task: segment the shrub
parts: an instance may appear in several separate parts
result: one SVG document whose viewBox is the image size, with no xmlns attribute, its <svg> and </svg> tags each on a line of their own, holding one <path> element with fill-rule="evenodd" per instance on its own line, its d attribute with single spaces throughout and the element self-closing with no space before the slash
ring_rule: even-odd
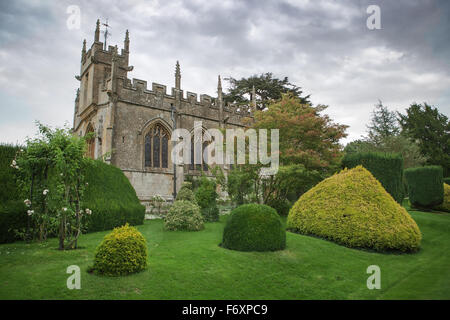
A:
<svg viewBox="0 0 450 320">
<path fill-rule="evenodd" d="M 216 183 L 212 180 L 205 177 L 201 177 L 200 181 L 199 186 L 195 192 L 195 198 L 198 205 L 200 206 L 202 215 L 205 221 L 214 222 L 219 220 L 219 210 L 217 206 L 217 199 L 218 195 L 216 191 Z"/>
<path fill-rule="evenodd" d="M 0 147 L 0 209 L 0 243 L 12 242 L 19 239 L 14 230 L 18 230 L 26 228 L 28 218 L 26 212 L 27 210 L 20 195 L 20 191 L 16 182 L 15 170 L 10 166 L 20 148 L 21 147 L 17 146 L 2 144 Z"/>
<path fill-rule="evenodd" d="M 382 185 L 386 190 L 394 199 L 396 201 L 401 204 L 404 196 L 403 177 L 403 157 L 399 154 L 372 152 L 362 152 L 360 153 L 346 154 L 342 160 L 342 167 L 350 169 L 355 167 L 361 165 L 372 173 L 372 174 Z"/>
<path fill-rule="evenodd" d="M 443 178 L 444 183 L 448 184 L 449 186 L 450 184 L 450 177 L 445 177 L 447 178 Z"/>
<path fill-rule="evenodd" d="M 277 213 L 281 216 L 287 216 L 292 205 L 291 204 L 288 199 L 278 198 L 276 199 L 270 200 L 267 204 L 266 202 L 267 205 L 275 209 Z"/>
<path fill-rule="evenodd" d="M 412 168 L 405 170 L 405 176 L 407 181 L 408 187 L 409 200 L 412 206 L 422 208 L 431 208 L 442 203 L 444 194 L 443 179 L 443 169 L 439 166 L 426 166 L 422 167 Z"/>
<path fill-rule="evenodd" d="M 195 203 L 185 200 L 176 200 L 170 208 L 165 218 L 165 229 L 167 230 L 176 231 L 180 230 L 189 231 L 198 231 L 204 229 L 204 222 L 200 210 L 199 206 Z"/>
<path fill-rule="evenodd" d="M 195 198 L 193 191 L 187 187 L 183 186 L 178 192 L 176 198 L 176 200 L 182 200 L 194 202 L 196 201 Z"/>
<path fill-rule="evenodd" d="M 91 232 L 107 230 L 129 223 L 131 225 L 138 225 L 143 224 L 145 213 L 145 207 L 140 202 L 134 189 L 128 179 L 119 168 L 105 163 L 99 160 L 92 160 L 85 173 L 86 179 L 88 183 L 85 193 L 83 208 L 88 208 L 92 210 L 92 215 L 88 216 L 84 216 L 87 224 L 87 232 Z"/>
<path fill-rule="evenodd" d="M 238 207 L 233 210 L 227 220 L 223 235 L 222 247 L 234 250 L 243 251 L 272 251 L 285 249 L 286 243 L 286 233 L 279 216 L 274 209 L 266 205 L 254 204 L 246 204 Z"/>
<path fill-rule="evenodd" d="M 126 224 L 126 225 L 115 229 L 110 233 L 106 235 L 96 250 L 94 265 L 89 270 L 101 274 L 112 276 L 120 276 L 138 272 L 144 270 L 147 265 L 147 247 L 145 238 L 143 236 L 137 229 Z"/>
<path fill-rule="evenodd" d="M 321 182 L 300 197 L 291 209 L 288 216 L 287 223 L 288 230 L 308 235 L 314 235 L 325 238 L 350 247 L 358 247 L 374 249 L 380 251 L 389 250 L 414 251 L 419 249 L 421 238 L 421 234 L 417 225 L 405 209 L 392 198 L 370 172 L 361 166 L 349 170 L 345 169 Z"/>
<path fill-rule="evenodd" d="M 443 203 L 434 208 L 437 210 L 443 211 L 450 212 L 450 185 L 446 184 L 444 184 L 444 196 Z"/>
</svg>

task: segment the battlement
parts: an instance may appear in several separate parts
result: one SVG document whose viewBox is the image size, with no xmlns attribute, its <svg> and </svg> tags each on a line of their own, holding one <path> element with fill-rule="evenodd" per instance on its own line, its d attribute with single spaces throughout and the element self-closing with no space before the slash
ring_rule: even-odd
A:
<svg viewBox="0 0 450 320">
<path fill-rule="evenodd" d="M 175 102 L 175 100 L 179 98 L 183 104 L 187 104 L 193 107 L 201 107 L 206 108 L 219 109 L 218 99 L 206 94 L 199 94 L 192 92 L 174 88 L 172 86 L 170 94 L 167 91 L 167 86 L 159 83 L 151 82 L 151 89 L 148 88 L 148 84 L 146 80 L 131 78 L 133 79 L 125 78 L 124 79 L 120 79 L 122 83 L 121 89 L 123 91 L 121 96 L 127 97 L 131 100 L 136 100 L 131 102 L 141 103 L 145 104 L 151 101 L 156 97 L 164 97 Z M 226 113 L 234 114 L 242 116 L 252 116 L 251 106 L 240 106 L 233 104 L 224 104 L 223 111 Z"/>
</svg>

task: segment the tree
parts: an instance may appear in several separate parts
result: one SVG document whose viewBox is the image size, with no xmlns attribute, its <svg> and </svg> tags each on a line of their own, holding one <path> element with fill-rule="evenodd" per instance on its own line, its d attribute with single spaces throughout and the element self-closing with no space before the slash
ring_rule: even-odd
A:
<svg viewBox="0 0 450 320">
<path fill-rule="evenodd" d="M 268 106 L 272 101 L 281 99 L 283 93 L 290 93 L 294 96 L 300 99 L 301 103 L 306 104 L 310 104 L 309 97 L 311 96 L 302 97 L 302 92 L 301 88 L 289 82 L 288 77 L 282 79 L 274 78 L 272 73 L 265 73 L 260 75 L 256 75 L 238 80 L 231 77 L 227 79 L 230 85 L 228 93 L 224 95 L 224 101 L 227 103 L 234 103 L 240 105 L 249 105 L 252 100 L 253 88 L 254 86 L 255 90 L 257 110 L 262 110 Z"/>
<path fill-rule="evenodd" d="M 404 133 L 400 133 L 400 126 L 395 112 L 391 111 L 379 101 L 372 113 L 371 123 L 367 126 L 368 132 L 368 136 L 348 143 L 344 149 L 344 152 L 348 154 L 359 152 L 377 152 L 400 153 L 404 160 L 404 168 L 419 166 L 425 163 L 426 159 L 421 153 L 418 145 L 415 141 L 408 139 Z"/>
<path fill-rule="evenodd" d="M 363 139 L 350 142 L 345 146 L 344 151 L 347 154 L 363 152 L 375 152 L 398 153 L 402 155 L 404 163 L 404 169 L 408 168 L 420 166 L 426 162 L 426 158 L 420 152 L 418 144 L 410 140 L 403 134 L 396 135 L 388 136 L 378 140 L 378 145 L 370 141 Z"/>
<path fill-rule="evenodd" d="M 439 113 L 438 109 L 431 106 L 426 103 L 420 104 L 414 103 L 406 110 L 406 114 L 398 114 L 402 132 L 412 140 L 418 142 L 421 154 L 427 158 L 427 164 L 440 165 L 443 167 L 445 176 L 450 176 L 450 123 L 448 117 L 443 114 Z"/>
<path fill-rule="evenodd" d="M 400 132 L 400 128 L 398 122 L 395 112 L 389 111 L 387 107 L 383 105 L 379 99 L 379 103 L 375 107 L 372 113 L 371 123 L 367 126 L 368 130 L 368 140 L 376 145 L 380 144 L 381 140 L 385 139 L 386 137 L 395 136 Z"/>
<path fill-rule="evenodd" d="M 282 99 L 269 105 L 266 111 L 256 111 L 254 129 L 279 129 L 280 138 L 279 140 L 280 162 L 282 165 L 295 164 L 303 164 L 306 169 L 330 170 L 332 171 L 339 166 L 342 146 L 339 144 L 339 140 L 347 135 L 345 131 L 349 126 L 333 123 L 327 114 L 320 114 L 328 107 L 324 105 L 319 105 L 315 108 L 309 104 L 304 104 L 301 99 L 290 94 L 283 94 Z"/>
<path fill-rule="evenodd" d="M 78 238 L 82 231 L 82 216 L 85 212 L 88 216 L 92 212 L 87 208 L 84 213 L 81 207 L 85 185 L 83 173 L 87 160 L 84 156 L 86 152 L 86 139 L 90 139 L 91 135 L 81 138 L 72 134 L 70 128 L 58 129 L 52 129 L 38 123 L 39 137 L 27 140 L 25 149 L 18 153 L 13 163 L 18 172 L 18 180 L 25 197 L 29 197 L 23 202 L 29 207 L 28 216 L 37 227 L 40 240 L 45 240 L 48 228 L 54 228 L 59 237 L 59 249 L 76 248 Z M 26 233 L 30 232 L 29 226 Z"/>
<path fill-rule="evenodd" d="M 374 151 L 376 148 L 375 144 L 370 141 L 369 141 L 364 137 L 362 137 L 362 139 L 355 140 L 348 143 L 347 144 L 344 149 L 344 153 L 348 154 L 363 152 L 367 152 Z"/>
</svg>

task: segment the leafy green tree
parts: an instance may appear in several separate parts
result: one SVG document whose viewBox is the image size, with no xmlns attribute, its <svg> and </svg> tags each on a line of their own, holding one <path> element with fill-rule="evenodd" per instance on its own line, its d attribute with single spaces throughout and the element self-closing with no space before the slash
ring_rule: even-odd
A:
<svg viewBox="0 0 450 320">
<path fill-rule="evenodd" d="M 85 184 L 83 173 L 86 165 L 86 139 L 91 139 L 91 135 L 81 138 L 72 134 L 70 128 L 53 129 L 38 123 L 39 134 L 37 138 L 26 140 L 26 148 L 18 153 L 13 163 L 18 172 L 18 180 L 25 197 L 29 197 L 23 202 L 28 206 L 29 221 L 34 222 L 39 231 L 39 239 L 44 241 L 49 227 L 55 227 L 59 236 L 59 249 L 76 248 L 78 238 L 82 231 L 82 214 L 91 214 L 90 209 L 81 210 L 81 205 Z M 27 233 L 31 232 L 28 227 Z"/>
<path fill-rule="evenodd" d="M 255 120 L 254 129 L 279 129 L 279 140 L 280 162 L 283 165 L 294 164 L 303 164 L 307 170 L 314 169 L 329 171 L 334 171 L 339 165 L 342 147 L 338 141 L 346 135 L 345 131 L 349 126 L 338 124 L 333 122 L 328 115 L 321 113 L 328 107 L 324 105 L 319 105 L 315 107 L 308 104 L 304 104 L 301 99 L 290 94 L 283 94 L 282 99 L 269 105 L 267 111 L 258 111 L 254 113 Z"/>
<path fill-rule="evenodd" d="M 344 151 L 346 154 L 350 154 L 354 153 L 365 152 L 375 151 L 376 147 L 375 144 L 363 137 L 362 139 L 355 140 L 350 142 L 345 146 Z"/>
<path fill-rule="evenodd" d="M 301 88 L 289 82 L 288 77 L 286 77 L 281 80 L 274 77 L 272 73 L 265 73 L 260 75 L 256 75 L 238 80 L 231 77 L 226 79 L 229 81 L 230 86 L 227 93 L 223 96 L 226 103 L 235 103 L 239 105 L 249 105 L 252 100 L 253 86 L 255 89 L 255 97 L 257 109 L 261 110 L 265 109 L 268 105 L 274 101 L 281 99 L 283 93 L 290 93 L 299 99 L 302 104 L 310 104 L 309 95 L 304 97 L 303 98 Z"/>
<path fill-rule="evenodd" d="M 417 142 L 419 146 L 421 154 L 427 158 L 427 163 L 433 165 L 439 165 L 443 167 L 444 171 L 444 176 L 450 176 L 450 123 L 448 117 L 438 111 L 438 109 L 431 106 L 426 103 L 420 104 L 414 103 L 406 110 L 406 114 L 398 114 L 402 132 L 412 140 Z"/>
<path fill-rule="evenodd" d="M 362 152 L 376 152 L 401 153 L 404 160 L 404 168 L 420 166 L 426 162 L 426 158 L 421 154 L 419 146 L 415 141 L 409 139 L 404 133 L 400 133 L 400 126 L 395 112 L 391 111 L 379 101 L 373 110 L 370 125 L 367 126 L 368 132 L 368 136 L 348 143 L 343 150 L 347 154 Z"/>
</svg>

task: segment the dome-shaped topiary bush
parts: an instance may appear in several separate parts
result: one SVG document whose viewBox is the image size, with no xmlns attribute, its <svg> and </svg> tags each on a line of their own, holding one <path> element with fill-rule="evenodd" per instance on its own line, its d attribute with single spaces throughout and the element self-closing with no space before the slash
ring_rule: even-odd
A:
<svg viewBox="0 0 450 320">
<path fill-rule="evenodd" d="M 173 231 L 181 230 L 188 231 L 198 231 L 204 229 L 204 223 L 203 218 L 201 214 L 199 206 L 195 203 L 190 201 L 184 200 L 176 200 L 170 208 L 165 218 L 165 229 Z"/>
<path fill-rule="evenodd" d="M 286 233 L 279 216 L 275 210 L 267 205 L 253 204 L 246 204 L 238 207 L 233 210 L 227 220 L 223 235 L 222 247 L 234 250 L 243 251 L 272 251 L 285 249 L 286 243 Z"/>
<path fill-rule="evenodd" d="M 124 226 L 116 228 L 110 233 L 106 235 L 96 250 L 94 265 L 89 270 L 101 274 L 113 276 L 120 276 L 138 272 L 145 269 L 147 265 L 147 247 L 145 238 L 143 236 L 137 229 L 126 224 Z"/>
<path fill-rule="evenodd" d="M 350 247 L 358 247 L 369 248 L 381 251 L 386 250 L 414 251 L 420 248 L 421 234 L 417 225 L 406 210 L 395 201 L 392 197 L 373 176 L 370 172 L 360 165 L 351 170 L 345 169 L 329 178 L 325 179 L 300 197 L 291 209 L 288 216 L 287 225 L 288 230 L 309 235 L 316 235 Z"/>
</svg>

